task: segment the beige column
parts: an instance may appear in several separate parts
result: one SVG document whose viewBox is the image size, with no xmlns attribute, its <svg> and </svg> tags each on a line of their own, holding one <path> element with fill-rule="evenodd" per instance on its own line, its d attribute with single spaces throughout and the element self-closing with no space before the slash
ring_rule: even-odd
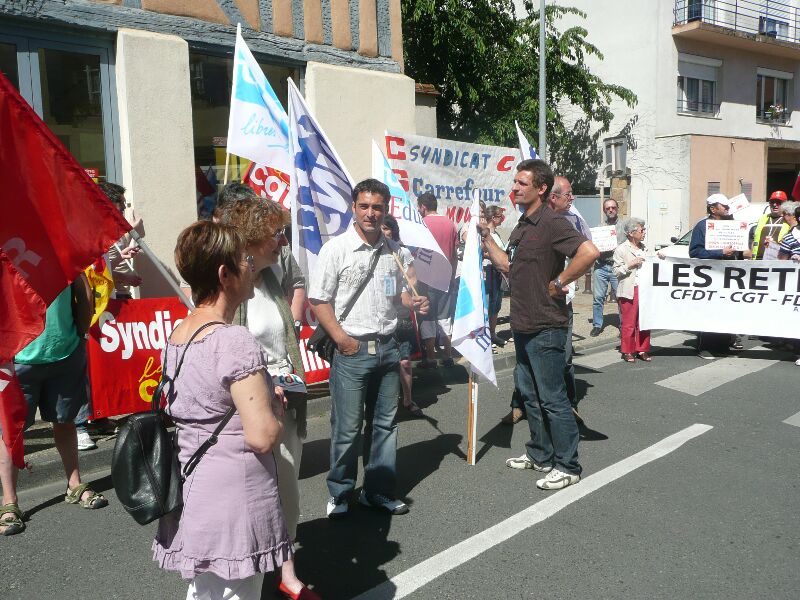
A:
<svg viewBox="0 0 800 600">
<path fill-rule="evenodd" d="M 352 38 L 350 24 L 350 12 L 348 0 L 331 0 L 332 34 L 332 42 L 335 47 L 349 51 L 352 50 Z"/>
<path fill-rule="evenodd" d="M 273 34 L 290 38 L 294 36 L 294 30 L 292 16 L 292 4 L 291 0 L 273 0 L 272 4 L 273 14 Z"/>
<path fill-rule="evenodd" d="M 378 56 L 377 27 L 377 11 L 376 0 L 360 0 L 359 5 L 359 34 L 360 42 L 358 50 L 359 53 L 366 56 Z"/>
<path fill-rule="evenodd" d="M 390 0 L 390 13 L 391 35 L 392 57 L 400 66 L 401 72 L 404 71 L 403 40 L 402 27 L 401 0 Z"/>
<path fill-rule="evenodd" d="M 120 29 L 117 36 L 115 69 L 118 106 L 122 176 L 121 184 L 127 188 L 126 197 L 137 215 L 143 218 L 146 242 L 166 268 L 177 274 L 173 260 L 173 253 L 178 232 L 197 218 L 188 50 L 187 42 L 179 37 L 129 29 Z M 149 260 L 140 256 L 136 260 L 135 267 L 144 280 L 137 294 L 147 298 L 175 294 Z"/>
<path fill-rule="evenodd" d="M 303 7 L 304 30 L 305 40 L 310 43 L 322 44 L 324 40 L 322 17 L 322 8 L 320 0 L 304 0 Z"/>
</svg>

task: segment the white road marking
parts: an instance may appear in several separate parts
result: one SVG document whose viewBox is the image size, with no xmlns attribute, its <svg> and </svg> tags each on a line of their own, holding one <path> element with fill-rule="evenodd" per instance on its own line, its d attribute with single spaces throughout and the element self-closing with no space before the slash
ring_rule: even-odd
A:
<svg viewBox="0 0 800 600">
<path fill-rule="evenodd" d="M 693 396 L 699 396 L 717 387 L 762 370 L 780 362 L 779 360 L 744 358 L 734 356 L 725 358 L 715 359 L 700 367 L 681 373 L 660 381 L 655 384 Z M 766 350 L 762 345 L 749 349 L 750 352 Z"/>
<path fill-rule="evenodd" d="M 798 427 L 800 427 L 800 412 L 798 412 L 798 413 L 790 417 L 783 421 L 784 423 Z"/>
<path fill-rule="evenodd" d="M 575 356 L 573 360 L 574 364 L 589 368 L 596 370 L 604 368 L 615 363 L 621 362 L 620 354 L 618 350 L 614 349 L 610 349 L 583 356 Z M 657 348 L 664 348 L 678 346 L 693 337 L 681 332 L 675 332 L 652 338 L 652 345 Z"/>
<path fill-rule="evenodd" d="M 627 458 L 583 479 L 580 483 L 556 492 L 538 503 L 428 559 L 385 582 L 357 596 L 354 600 L 384 600 L 404 598 L 428 583 L 555 514 L 564 508 L 608 484 L 641 467 L 674 451 L 690 440 L 712 429 L 710 425 L 694 424 Z"/>
</svg>

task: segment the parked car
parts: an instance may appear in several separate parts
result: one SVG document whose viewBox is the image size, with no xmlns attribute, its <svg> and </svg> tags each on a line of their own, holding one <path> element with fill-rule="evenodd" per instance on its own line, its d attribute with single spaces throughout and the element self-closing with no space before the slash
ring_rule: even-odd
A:
<svg viewBox="0 0 800 600">
<path fill-rule="evenodd" d="M 692 232 L 692 228 L 679 237 L 671 237 L 672 244 L 658 249 L 662 253 L 667 257 L 682 258 L 689 258 L 689 248 Z M 751 203 L 748 207 L 734 214 L 734 219 L 749 222 L 751 231 L 755 227 L 760 217 L 769 212 L 769 205 L 766 203 Z"/>
</svg>

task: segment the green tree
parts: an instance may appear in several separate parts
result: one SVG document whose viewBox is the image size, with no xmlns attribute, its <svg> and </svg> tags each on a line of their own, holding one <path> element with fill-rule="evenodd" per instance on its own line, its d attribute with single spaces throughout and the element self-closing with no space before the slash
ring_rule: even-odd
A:
<svg viewBox="0 0 800 600">
<path fill-rule="evenodd" d="M 405 68 L 407 74 L 418 82 L 434 84 L 441 94 L 437 108 L 438 131 L 441 137 L 472 142 L 517 147 L 515 119 L 535 144 L 538 137 L 538 116 L 539 14 L 530 0 L 526 0 L 524 14 L 516 14 L 513 0 L 402 0 Z M 637 100 L 633 92 L 621 86 L 605 83 L 590 71 L 585 61 L 588 56 L 603 58 L 598 48 L 586 40 L 588 31 L 582 27 L 557 28 L 559 19 L 568 14 L 585 18 L 586 14 L 575 8 L 551 5 L 546 8 L 547 133 L 549 157 L 559 170 L 572 178 L 577 191 L 593 191 L 596 173 L 602 157 L 598 141 L 608 132 L 613 116 L 610 103 L 617 97 L 632 107 Z"/>
</svg>

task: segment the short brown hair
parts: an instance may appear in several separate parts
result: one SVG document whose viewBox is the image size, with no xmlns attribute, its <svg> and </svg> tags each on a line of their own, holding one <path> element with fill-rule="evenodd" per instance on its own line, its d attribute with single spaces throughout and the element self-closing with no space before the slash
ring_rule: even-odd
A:
<svg viewBox="0 0 800 600">
<path fill-rule="evenodd" d="M 222 213 L 221 222 L 236 227 L 244 237 L 246 245 L 258 245 L 273 235 L 281 228 L 289 224 L 291 220 L 290 214 L 277 203 L 257 197 L 253 199 L 237 199 L 227 204 Z"/>
<path fill-rule="evenodd" d="M 244 237 L 234 226 L 215 223 L 208 221 L 198 221 L 183 230 L 179 235 L 174 253 L 175 263 L 183 279 L 191 286 L 193 299 L 196 305 L 215 300 L 219 294 L 221 286 L 218 275 L 219 266 L 224 265 L 233 274 L 237 276 L 242 272 L 240 264 L 245 247 Z"/>
<path fill-rule="evenodd" d="M 554 186 L 554 174 L 550 166 L 542 160 L 538 159 L 527 159 L 522 161 L 517 165 L 516 170 L 518 172 L 523 170 L 531 173 L 533 181 L 533 185 L 538 188 L 543 184 L 547 184 L 547 189 L 542 197 L 542 201 L 546 201 Z"/>
</svg>

